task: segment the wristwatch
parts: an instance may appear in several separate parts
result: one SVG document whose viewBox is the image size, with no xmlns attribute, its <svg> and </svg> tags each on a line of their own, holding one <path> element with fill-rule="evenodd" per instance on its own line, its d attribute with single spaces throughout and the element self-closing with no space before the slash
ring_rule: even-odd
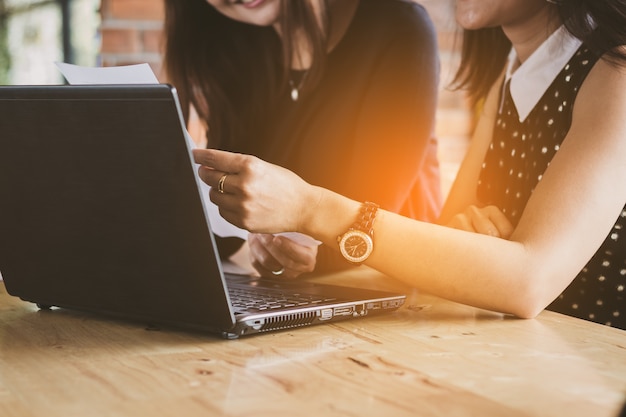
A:
<svg viewBox="0 0 626 417">
<path fill-rule="evenodd" d="M 379 206 L 371 202 L 364 202 L 361 206 L 357 220 L 346 232 L 337 238 L 341 254 L 343 255 L 346 260 L 353 264 L 358 265 L 362 263 L 369 257 L 373 250 L 373 223 Z"/>
</svg>

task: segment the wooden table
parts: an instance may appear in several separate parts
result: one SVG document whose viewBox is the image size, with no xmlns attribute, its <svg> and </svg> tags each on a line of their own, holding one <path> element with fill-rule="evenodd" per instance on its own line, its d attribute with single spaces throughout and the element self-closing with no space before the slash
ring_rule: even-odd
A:
<svg viewBox="0 0 626 417">
<path fill-rule="evenodd" d="M 7 294 L 0 283 L 0 417 L 172 416 L 179 417 L 202 416 L 418 416 L 566 416 L 615 417 L 626 397 L 626 332 L 549 312 L 542 313 L 536 320 L 521 320 L 449 302 L 410 290 L 406 306 L 389 315 L 248 337 L 230 341 L 207 335 L 167 330 L 156 331 L 134 324 L 66 310 L 38 311 L 36 307 Z M 340 283 L 397 289 L 402 286 L 370 270 L 361 269 L 359 274 L 339 274 L 330 279 Z"/>
</svg>

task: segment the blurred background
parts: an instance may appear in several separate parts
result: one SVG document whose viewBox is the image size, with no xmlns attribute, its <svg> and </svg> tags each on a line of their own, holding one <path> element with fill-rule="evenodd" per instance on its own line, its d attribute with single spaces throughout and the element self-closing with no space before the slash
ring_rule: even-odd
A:
<svg viewBox="0 0 626 417">
<path fill-rule="evenodd" d="M 88 66 L 110 66 L 143 63 L 149 63 L 156 75 L 161 78 L 161 33 L 163 17 L 163 5 L 161 0 L 0 0 L 0 84 L 9 85 L 32 84 L 62 84 L 64 80 L 53 63 L 59 61 Z M 441 63 L 442 67 L 436 133 L 440 142 L 439 152 L 442 171 L 442 190 L 446 196 L 466 149 L 472 123 L 464 93 L 451 90 L 448 86 L 458 61 L 458 52 L 455 47 L 456 27 L 454 19 L 454 0 L 415 0 L 427 9 L 437 27 Z M 200 143 L 202 138 L 193 138 Z"/>
<path fill-rule="evenodd" d="M 54 65 L 55 61 L 71 62 L 83 65 L 93 66 L 99 64 L 100 30 L 100 0 L 0 0 L 0 84 L 58 84 L 64 82 Z"/>
</svg>

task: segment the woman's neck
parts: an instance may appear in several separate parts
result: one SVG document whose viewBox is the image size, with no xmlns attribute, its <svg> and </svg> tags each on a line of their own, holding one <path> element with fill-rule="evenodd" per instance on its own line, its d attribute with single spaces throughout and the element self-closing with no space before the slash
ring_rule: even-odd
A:
<svg viewBox="0 0 626 417">
<path fill-rule="evenodd" d="M 543 43 L 554 31 L 560 27 L 562 23 L 553 6 L 546 6 L 537 13 L 521 22 L 517 22 L 501 27 L 511 43 L 517 54 L 520 64 L 530 57 L 535 50 L 540 47 Z"/>
</svg>

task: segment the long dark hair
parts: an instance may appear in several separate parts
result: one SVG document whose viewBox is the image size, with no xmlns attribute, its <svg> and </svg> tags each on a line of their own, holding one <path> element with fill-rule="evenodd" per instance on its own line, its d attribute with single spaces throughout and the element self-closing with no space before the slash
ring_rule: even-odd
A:
<svg viewBox="0 0 626 417">
<path fill-rule="evenodd" d="M 619 46 L 626 45 L 626 0 L 555 0 L 555 8 L 566 28 L 573 36 L 581 40 L 597 55 L 616 65 L 626 65 L 626 51 Z M 501 27 L 473 30 L 464 30 L 461 51 L 461 62 L 452 83 L 453 87 L 467 89 L 473 99 L 478 100 L 485 96 L 502 71 L 512 44 L 505 35 Z"/>
<path fill-rule="evenodd" d="M 291 42 L 283 42 L 272 27 L 264 27 L 245 24 L 224 16 L 204 0 L 165 0 L 165 35 L 164 68 L 168 81 L 177 88 L 186 123 L 189 119 L 190 104 L 194 107 L 200 116 L 208 125 L 207 137 L 209 146 L 238 150 L 239 145 L 254 138 L 278 94 L 286 93 L 291 62 L 296 52 Z M 301 30 L 312 49 L 313 59 L 301 89 L 304 92 L 313 87 L 323 72 L 326 54 L 326 35 L 328 24 L 326 1 L 322 1 L 323 17 L 320 23 L 309 1 L 281 0 L 281 23 L 283 39 L 292 39 L 297 27 Z"/>
</svg>

